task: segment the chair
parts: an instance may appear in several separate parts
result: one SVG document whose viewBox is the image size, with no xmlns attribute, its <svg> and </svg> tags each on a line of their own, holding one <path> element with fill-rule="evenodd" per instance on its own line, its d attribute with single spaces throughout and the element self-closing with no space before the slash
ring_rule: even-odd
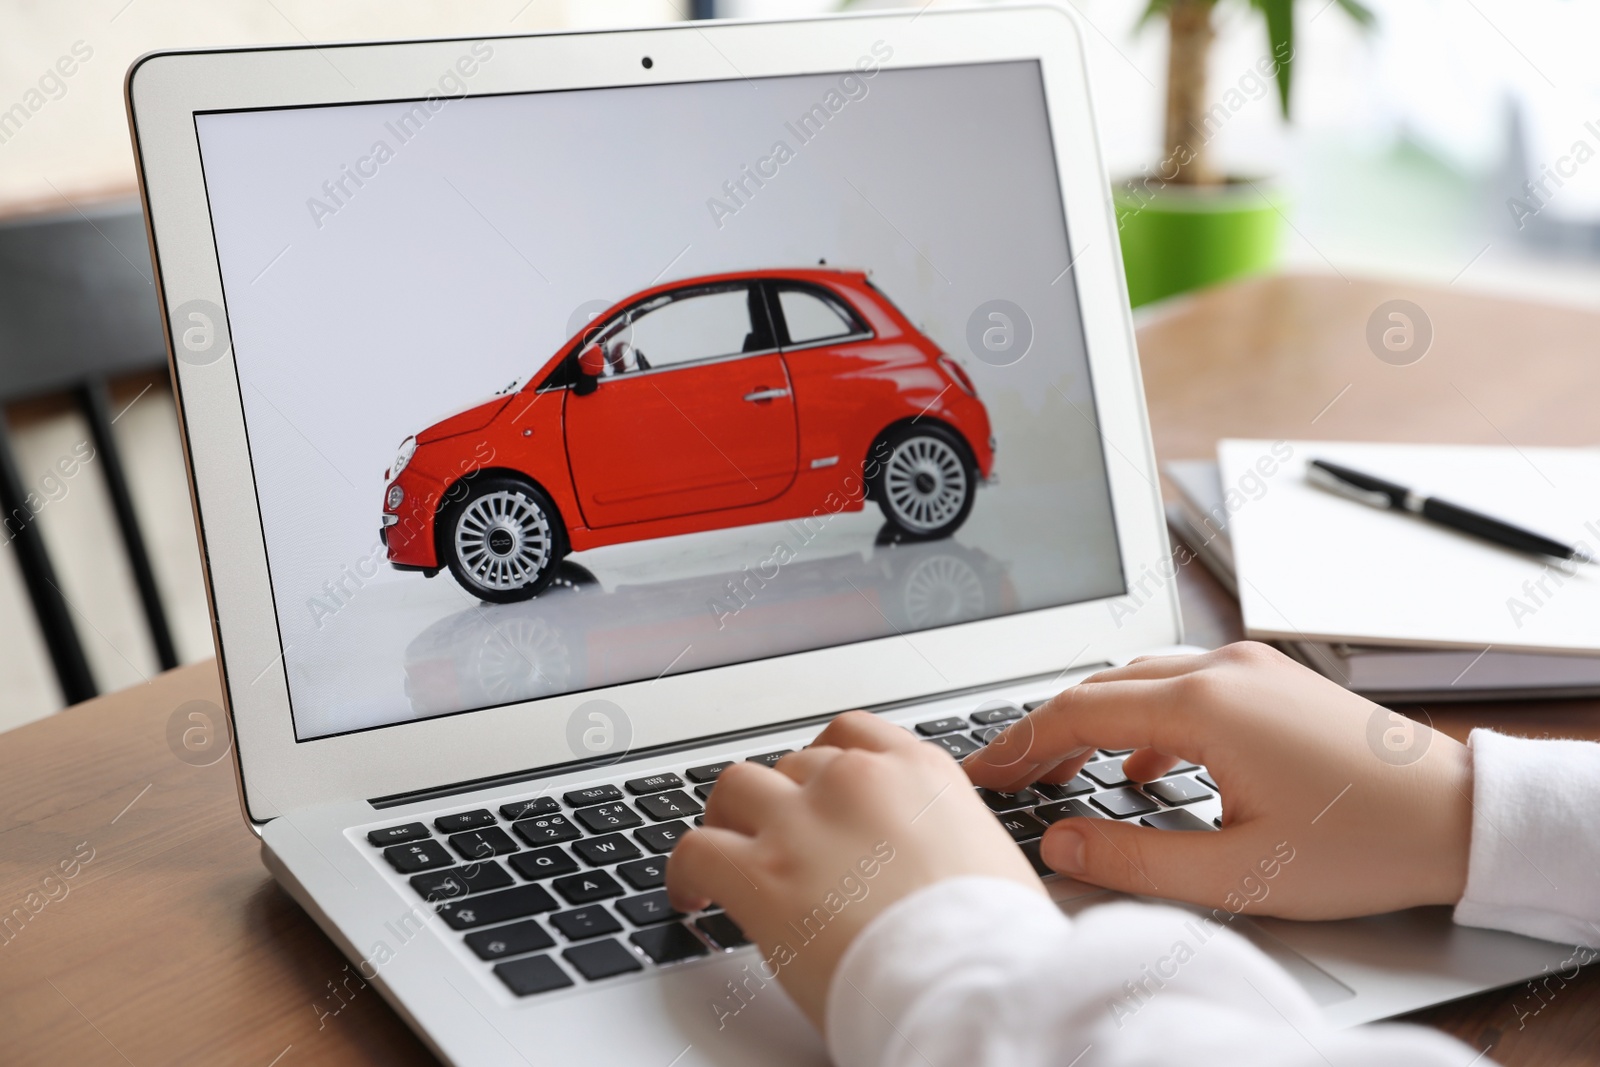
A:
<svg viewBox="0 0 1600 1067">
<path fill-rule="evenodd" d="M 17 468 L 3 405 L 50 394 L 72 393 L 86 418 L 156 654 L 162 670 L 177 666 L 178 658 L 114 437 L 108 379 L 166 367 L 165 347 L 143 219 L 137 204 L 120 203 L 0 223 L 0 506 L 6 535 L 15 548 L 30 600 L 64 697 L 70 705 L 97 695 L 85 653 Z"/>
</svg>

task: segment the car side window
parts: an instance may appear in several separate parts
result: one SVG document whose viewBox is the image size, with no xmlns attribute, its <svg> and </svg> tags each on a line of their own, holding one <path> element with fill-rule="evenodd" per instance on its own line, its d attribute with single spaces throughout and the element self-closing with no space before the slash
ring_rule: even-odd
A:
<svg viewBox="0 0 1600 1067">
<path fill-rule="evenodd" d="M 789 343 L 793 345 L 809 344 L 847 336 L 859 332 L 858 326 L 844 309 L 833 302 L 810 290 L 795 288 L 783 288 L 778 291 L 778 301 L 787 329 Z"/>
<path fill-rule="evenodd" d="M 752 290 L 743 284 L 665 294 L 623 315 L 616 323 L 601 332 L 599 342 L 605 357 L 606 377 L 646 370 L 664 368 L 769 348 L 766 328 L 756 329 L 751 316 Z"/>
</svg>

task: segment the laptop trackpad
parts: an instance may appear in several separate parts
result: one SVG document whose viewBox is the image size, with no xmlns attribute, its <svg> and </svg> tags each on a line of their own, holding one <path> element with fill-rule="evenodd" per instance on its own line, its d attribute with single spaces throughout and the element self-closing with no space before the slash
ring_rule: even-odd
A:
<svg viewBox="0 0 1600 1067">
<path fill-rule="evenodd" d="M 1247 939 L 1297 981 L 1319 1007 L 1324 1007 L 1355 997 L 1355 991 L 1341 982 L 1246 916 L 1241 915 L 1233 918 L 1225 927 Z M 1066 915 L 1074 916 L 1095 905 L 1121 899 L 1141 899 L 1105 891 L 1064 877 L 1047 882 L 1052 898 Z M 1181 909 L 1218 926 L 1209 909 L 1168 901 L 1155 902 Z"/>
</svg>

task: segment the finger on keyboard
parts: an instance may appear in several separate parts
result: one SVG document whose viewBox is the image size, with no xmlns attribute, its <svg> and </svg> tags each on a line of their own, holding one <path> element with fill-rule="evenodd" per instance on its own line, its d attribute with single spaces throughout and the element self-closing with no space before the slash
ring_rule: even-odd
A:
<svg viewBox="0 0 1600 1067">
<path fill-rule="evenodd" d="M 753 834 L 778 808 L 791 802 L 801 789 L 793 780 L 770 769 L 748 762 L 736 764 L 721 773 L 705 811 L 706 825 L 730 829 L 743 834 Z"/>
<path fill-rule="evenodd" d="M 815 739 L 814 744 L 836 746 L 842 748 L 860 748 L 876 751 L 887 751 L 916 743 L 917 737 L 905 728 L 864 711 L 850 711 L 835 717 Z"/>
</svg>

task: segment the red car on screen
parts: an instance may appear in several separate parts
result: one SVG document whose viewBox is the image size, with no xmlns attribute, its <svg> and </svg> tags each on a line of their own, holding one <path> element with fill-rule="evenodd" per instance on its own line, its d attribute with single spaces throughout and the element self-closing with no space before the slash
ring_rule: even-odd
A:
<svg viewBox="0 0 1600 1067">
<path fill-rule="evenodd" d="M 857 510 L 873 499 L 896 534 L 915 539 L 945 538 L 962 525 L 972 508 L 977 485 L 992 475 L 994 446 L 988 414 L 964 370 L 916 328 L 860 271 L 801 269 L 719 274 L 669 283 L 642 291 L 609 308 L 563 345 L 523 386 L 408 436 L 387 476 L 382 529 L 391 564 L 431 574 L 446 567 L 463 587 L 481 600 L 504 603 L 531 598 L 549 582 L 565 554 L 612 544 Z"/>
</svg>

